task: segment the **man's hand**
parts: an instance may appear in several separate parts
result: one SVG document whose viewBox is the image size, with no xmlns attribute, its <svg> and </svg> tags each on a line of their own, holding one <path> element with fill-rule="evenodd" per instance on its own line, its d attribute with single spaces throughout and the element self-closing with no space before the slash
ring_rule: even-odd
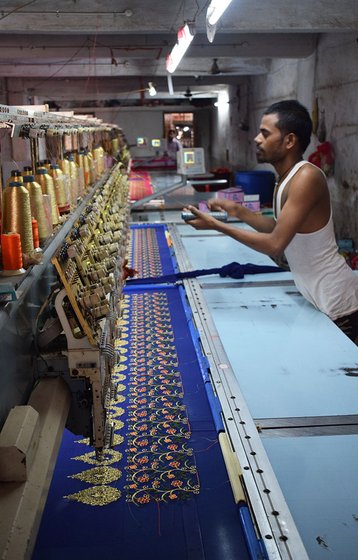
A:
<svg viewBox="0 0 358 560">
<path fill-rule="evenodd" d="M 227 212 L 230 217 L 238 217 L 239 204 L 229 199 L 220 198 L 218 199 L 212 199 L 207 202 L 210 211 L 220 211 L 222 210 Z"/>
<path fill-rule="evenodd" d="M 199 211 L 195 206 L 189 206 L 183 209 L 184 212 L 190 212 L 198 218 L 188 220 L 186 223 L 199 230 L 203 230 L 207 229 L 216 230 L 220 223 L 218 220 L 213 217 L 208 213 Z"/>
</svg>

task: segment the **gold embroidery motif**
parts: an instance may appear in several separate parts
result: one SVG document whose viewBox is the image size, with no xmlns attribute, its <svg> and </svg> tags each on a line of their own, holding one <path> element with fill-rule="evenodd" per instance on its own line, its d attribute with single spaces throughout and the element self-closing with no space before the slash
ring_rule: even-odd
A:
<svg viewBox="0 0 358 560">
<path fill-rule="evenodd" d="M 106 486 L 97 486 L 99 487 L 94 487 L 83 490 L 76 493 L 65 496 L 63 497 L 69 500 L 81 502 L 88 505 L 97 506 L 104 506 L 119 499 L 122 493 L 117 489 L 112 487 Z"/>
</svg>

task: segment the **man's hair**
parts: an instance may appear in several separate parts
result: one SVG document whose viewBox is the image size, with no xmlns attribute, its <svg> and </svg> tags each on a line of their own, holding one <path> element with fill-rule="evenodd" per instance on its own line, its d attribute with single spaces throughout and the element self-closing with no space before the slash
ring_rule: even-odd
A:
<svg viewBox="0 0 358 560">
<path fill-rule="evenodd" d="M 267 108 L 264 112 L 265 115 L 272 114 L 277 114 L 278 116 L 277 128 L 284 134 L 294 133 L 298 137 L 299 144 L 303 153 L 309 145 L 312 132 L 312 121 L 308 111 L 305 107 L 296 100 L 284 100 L 273 104 Z"/>
</svg>

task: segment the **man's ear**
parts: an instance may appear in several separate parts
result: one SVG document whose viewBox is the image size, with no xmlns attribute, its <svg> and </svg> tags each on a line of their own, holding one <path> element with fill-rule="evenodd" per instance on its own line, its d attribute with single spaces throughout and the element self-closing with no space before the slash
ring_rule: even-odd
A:
<svg viewBox="0 0 358 560">
<path fill-rule="evenodd" d="M 292 133 L 288 133 L 285 138 L 286 140 L 286 147 L 291 149 L 296 146 L 297 146 L 298 140 L 298 139 L 295 133 L 290 132 Z"/>
</svg>

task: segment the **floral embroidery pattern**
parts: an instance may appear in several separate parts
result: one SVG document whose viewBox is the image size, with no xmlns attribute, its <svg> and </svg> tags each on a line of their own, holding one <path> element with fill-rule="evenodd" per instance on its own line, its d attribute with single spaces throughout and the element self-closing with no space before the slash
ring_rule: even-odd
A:
<svg viewBox="0 0 358 560">
<path fill-rule="evenodd" d="M 183 401 L 183 388 L 178 363 L 167 297 L 164 291 L 131 294 L 131 331 L 134 342 L 130 348 L 128 367 L 128 383 L 129 391 L 128 418 L 127 481 L 125 488 L 128 501 L 137 504 L 143 504 L 153 501 L 170 501 L 187 498 L 199 492 L 199 482 L 192 449 L 187 445 L 190 438 L 190 427 Z"/>
<path fill-rule="evenodd" d="M 161 261 L 156 232 L 156 228 L 131 228 L 132 246 L 133 249 L 130 256 L 130 267 L 135 269 L 138 273 L 138 276 L 144 278 L 150 276 L 159 276 L 163 273 L 162 268 Z"/>
</svg>

